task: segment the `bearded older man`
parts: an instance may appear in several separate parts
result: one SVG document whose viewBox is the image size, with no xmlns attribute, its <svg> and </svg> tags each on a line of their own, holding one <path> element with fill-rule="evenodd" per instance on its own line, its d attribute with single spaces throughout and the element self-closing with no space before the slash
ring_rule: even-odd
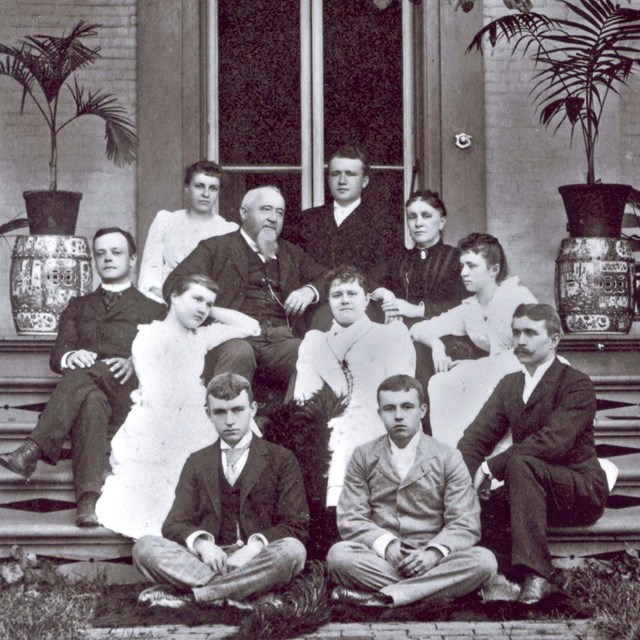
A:
<svg viewBox="0 0 640 640">
<path fill-rule="evenodd" d="M 231 340 L 210 352 L 205 367 L 205 378 L 227 372 L 239 374 L 251 381 L 257 366 L 266 367 L 270 376 L 287 383 L 295 372 L 300 339 L 294 334 L 299 327 L 296 323 L 311 304 L 317 303 L 324 289 L 323 280 L 325 269 L 295 245 L 279 239 L 285 216 L 285 201 L 279 189 L 273 186 L 265 186 L 247 191 L 240 206 L 241 229 L 234 233 L 201 241 L 196 248 L 170 275 L 164 285 L 165 296 L 175 278 L 194 273 L 206 274 L 216 281 L 221 290 L 217 301 L 221 306 L 239 310 L 258 320 L 262 330 L 260 336 L 244 340 Z"/>
</svg>

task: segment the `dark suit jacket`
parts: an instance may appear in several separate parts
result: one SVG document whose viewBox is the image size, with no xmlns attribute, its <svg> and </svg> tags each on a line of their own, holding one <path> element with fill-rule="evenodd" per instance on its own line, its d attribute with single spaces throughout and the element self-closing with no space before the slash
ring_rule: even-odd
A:
<svg viewBox="0 0 640 640">
<path fill-rule="evenodd" d="M 168 277 L 163 286 L 165 296 L 177 277 L 198 273 L 208 275 L 219 285 L 220 291 L 217 302 L 220 306 L 239 310 L 245 298 L 249 275 L 249 264 L 247 252 L 247 244 L 239 231 L 228 235 L 209 238 L 200 242 L 197 246 L 176 268 Z M 322 298 L 324 290 L 323 276 L 326 270 L 298 247 L 282 239 L 279 240 L 278 260 L 284 300 L 293 291 L 307 284 L 315 286 Z"/>
<path fill-rule="evenodd" d="M 72 298 L 61 315 L 57 337 L 50 355 L 50 368 L 60 374 L 62 356 L 69 351 L 83 349 L 97 352 L 98 358 L 113 357 L 129 357 L 131 353 L 131 346 L 139 324 L 147 324 L 163 315 L 167 311 L 165 306 L 146 297 L 132 286 L 124 292 L 120 298 L 107 313 L 99 289 L 87 295 Z"/>
<path fill-rule="evenodd" d="M 434 317 L 460 304 L 462 300 L 470 295 L 464 286 L 460 273 L 460 251 L 456 248 L 440 241 L 427 250 L 427 259 L 420 259 L 420 249 L 404 250 L 398 254 L 398 259 L 391 264 L 389 282 L 391 290 L 400 298 L 416 304 L 424 301 L 425 318 Z"/>
<path fill-rule="evenodd" d="M 240 524 L 247 538 L 256 533 L 262 534 L 269 542 L 287 537 L 297 538 L 304 543 L 307 538 L 309 515 L 302 476 L 295 456 L 287 448 L 253 437 L 247 461 L 239 480 L 241 484 L 240 497 Z M 219 478 L 221 463 L 220 441 L 191 455 L 186 462 L 177 486 L 175 500 L 162 528 L 163 536 L 183 545 L 191 533 L 200 530 L 210 532 L 215 538 L 219 531 L 221 512 Z"/>
<path fill-rule="evenodd" d="M 395 219 L 386 211 L 380 211 L 363 199 L 360 205 L 337 228 L 333 213 L 333 200 L 322 206 L 303 210 L 298 219 L 291 223 L 288 228 L 292 234 L 291 239 L 297 243 L 318 262 L 330 269 L 345 264 L 353 265 L 371 281 L 371 288 L 386 284 L 387 265 L 402 244 L 402 218 Z"/>
<path fill-rule="evenodd" d="M 458 445 L 472 476 L 484 459 L 507 431 L 511 429 L 513 445 L 503 452 L 488 460 L 488 465 L 493 475 L 499 479 L 503 479 L 509 459 L 515 455 L 532 456 L 553 465 L 562 465 L 590 478 L 602 480 L 604 475 L 595 453 L 593 424 L 596 408 L 596 399 L 593 385 L 589 377 L 556 359 L 537 385 L 526 404 L 521 400 L 525 377 L 521 372 L 509 374 L 503 378 L 476 418 L 466 430 Z"/>
</svg>

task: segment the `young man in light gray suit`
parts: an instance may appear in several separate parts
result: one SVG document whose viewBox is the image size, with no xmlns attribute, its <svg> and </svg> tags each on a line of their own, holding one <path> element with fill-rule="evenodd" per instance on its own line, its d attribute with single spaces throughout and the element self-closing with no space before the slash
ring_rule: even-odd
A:
<svg viewBox="0 0 640 640">
<path fill-rule="evenodd" d="M 489 550 L 475 545 L 480 537 L 480 508 L 471 479 L 459 451 L 437 441 L 422 432 L 421 420 L 427 409 L 421 384 L 411 376 L 397 375 L 386 379 L 378 388 L 379 413 L 389 434 L 357 448 L 352 456 L 337 509 L 338 527 L 343 540 L 330 549 L 327 561 L 332 578 L 339 584 L 331 594 L 334 601 L 367 606 L 399 606 L 422 600 L 437 600 L 465 595 L 478 588 L 496 573 L 496 559 Z"/>
</svg>

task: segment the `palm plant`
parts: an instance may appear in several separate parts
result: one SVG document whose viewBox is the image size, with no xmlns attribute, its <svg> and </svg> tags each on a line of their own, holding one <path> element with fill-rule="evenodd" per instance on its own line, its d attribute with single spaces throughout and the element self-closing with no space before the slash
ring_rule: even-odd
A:
<svg viewBox="0 0 640 640">
<path fill-rule="evenodd" d="M 611 93 L 618 94 L 640 63 L 640 10 L 621 7 L 610 0 L 558 0 L 567 10 L 567 18 L 551 18 L 542 14 L 528 11 L 504 16 L 489 23 L 475 35 L 467 50 L 482 50 L 482 42 L 487 38 L 492 47 L 503 41 L 512 46 L 512 53 L 521 50 L 524 55 L 530 53 L 536 64 L 532 91 L 534 103 L 540 110 L 540 121 L 545 127 L 555 123 L 554 134 L 563 123 L 570 125 L 572 141 L 576 128 L 581 133 L 587 157 L 587 184 L 596 184 L 595 154 L 602 117 L 607 99 Z"/>
<path fill-rule="evenodd" d="M 135 161 L 137 140 L 132 122 L 127 118 L 125 108 L 117 104 L 115 96 L 101 90 L 89 91 L 77 83 L 75 72 L 92 64 L 100 58 L 100 46 L 90 47 L 83 44 L 82 39 L 95 36 L 100 25 L 87 23 L 81 19 L 66 36 L 37 35 L 25 37 L 17 46 L 0 45 L 0 55 L 7 56 L 0 60 L 0 74 L 14 79 L 22 88 L 21 113 L 24 109 L 27 96 L 31 98 L 45 120 L 50 132 L 50 191 L 57 191 L 58 134 L 73 121 L 82 116 L 97 116 L 103 119 L 105 124 L 106 154 L 118 167 Z M 75 113 L 66 118 L 60 114 L 59 103 L 63 87 L 67 88 L 75 106 Z"/>
</svg>

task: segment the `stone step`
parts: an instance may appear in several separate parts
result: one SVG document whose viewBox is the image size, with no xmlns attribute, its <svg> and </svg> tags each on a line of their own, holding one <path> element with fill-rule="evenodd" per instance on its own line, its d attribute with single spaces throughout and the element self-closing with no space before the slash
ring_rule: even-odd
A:
<svg viewBox="0 0 640 640">
<path fill-rule="evenodd" d="M 623 550 L 629 548 L 636 549 L 640 548 L 640 506 L 633 506 L 620 509 L 606 509 L 602 517 L 594 525 L 571 527 L 551 527 L 549 531 L 550 546 L 552 555 L 556 557 L 580 557 Z"/>
<path fill-rule="evenodd" d="M 61 460 L 55 466 L 40 462 L 28 482 L 22 477 L 0 466 L 0 505 L 35 500 L 43 499 L 75 503 L 75 496 L 73 488 L 73 479 L 70 460 Z"/>
<path fill-rule="evenodd" d="M 76 512 L 74 508 L 46 513 L 38 513 L 7 508 L 0 508 L 0 557 L 9 557 L 11 545 L 19 545 L 27 551 L 45 556 L 75 560 L 93 561 L 98 560 L 111 560 L 130 557 L 133 541 L 101 527 L 78 528 L 74 522 Z"/>
</svg>

